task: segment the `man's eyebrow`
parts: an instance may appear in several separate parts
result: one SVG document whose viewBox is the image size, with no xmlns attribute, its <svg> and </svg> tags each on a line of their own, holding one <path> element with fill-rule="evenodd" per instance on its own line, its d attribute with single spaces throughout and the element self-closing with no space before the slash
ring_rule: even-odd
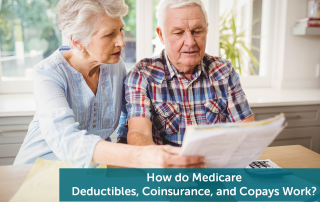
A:
<svg viewBox="0 0 320 202">
<path fill-rule="evenodd" d="M 172 31 L 173 29 L 173 31 L 178 30 L 183 30 L 183 28 L 177 27 L 173 27 Z"/>
<path fill-rule="evenodd" d="M 172 31 L 173 29 L 173 31 L 178 30 L 185 30 L 183 28 L 179 27 L 173 27 Z M 203 25 L 199 25 L 195 27 L 191 30 L 193 30 L 203 28 Z"/>
<path fill-rule="evenodd" d="M 201 28 L 203 28 L 203 25 L 199 25 L 195 27 L 194 26 L 193 30 Z"/>
</svg>

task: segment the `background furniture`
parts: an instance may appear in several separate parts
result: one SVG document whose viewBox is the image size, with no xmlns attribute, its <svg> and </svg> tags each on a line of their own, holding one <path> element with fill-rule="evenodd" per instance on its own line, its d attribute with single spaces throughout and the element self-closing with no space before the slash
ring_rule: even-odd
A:
<svg viewBox="0 0 320 202">
<path fill-rule="evenodd" d="M 25 137 L 27 133 L 28 127 L 33 117 L 31 116 L 20 116 L 16 117 L 0 117 L 0 165 L 12 165 L 17 154 Z"/>
<path fill-rule="evenodd" d="M 302 106 L 268 107 L 251 107 L 254 114 L 255 120 L 261 120 L 273 117 L 281 113 L 285 114 L 288 125 L 280 134 L 271 144 L 270 146 L 296 145 L 301 145 L 305 147 L 318 153 L 320 153 L 320 105 L 302 105 Z"/>
</svg>

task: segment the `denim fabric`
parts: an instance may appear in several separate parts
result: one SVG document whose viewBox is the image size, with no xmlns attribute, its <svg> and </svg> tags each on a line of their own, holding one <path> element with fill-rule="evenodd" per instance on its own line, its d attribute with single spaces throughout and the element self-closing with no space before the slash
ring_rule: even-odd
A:
<svg viewBox="0 0 320 202">
<path fill-rule="evenodd" d="M 117 129 L 122 109 L 123 111 L 124 82 L 126 75 L 126 70 L 122 58 L 118 63 L 101 65 L 100 70 L 98 88 L 95 95 L 89 87 L 83 77 L 81 73 L 74 69 L 65 59 L 61 53 L 71 48 L 65 46 L 60 48 L 49 57 L 35 66 L 34 71 L 34 94 L 37 107 L 37 111 L 31 123 L 27 134 L 13 165 L 24 164 L 31 164 L 35 162 L 38 157 L 49 160 L 61 160 L 66 162 L 73 167 L 90 167 L 94 149 L 97 143 L 102 140 L 110 140 L 110 135 Z"/>
</svg>

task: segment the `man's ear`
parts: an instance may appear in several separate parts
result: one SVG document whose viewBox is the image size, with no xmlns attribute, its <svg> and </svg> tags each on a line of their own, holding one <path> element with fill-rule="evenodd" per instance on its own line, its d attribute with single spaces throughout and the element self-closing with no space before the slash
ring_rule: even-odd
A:
<svg viewBox="0 0 320 202">
<path fill-rule="evenodd" d="M 73 45 L 77 50 L 82 51 L 83 51 L 85 47 L 79 43 L 79 42 L 74 40 L 72 34 L 70 37 L 70 40 Z"/>
<path fill-rule="evenodd" d="M 162 44 L 164 45 L 165 44 L 164 40 L 163 33 L 160 27 L 158 27 L 157 26 L 156 31 L 159 37 Z"/>
</svg>

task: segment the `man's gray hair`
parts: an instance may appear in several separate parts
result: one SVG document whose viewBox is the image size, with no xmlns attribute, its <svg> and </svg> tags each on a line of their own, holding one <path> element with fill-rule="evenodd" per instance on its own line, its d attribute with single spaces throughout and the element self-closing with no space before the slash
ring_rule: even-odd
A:
<svg viewBox="0 0 320 202">
<path fill-rule="evenodd" d="M 206 22 L 208 23 L 208 20 L 207 13 L 203 4 L 201 0 L 161 0 L 158 5 L 157 7 L 157 11 L 156 15 L 158 20 L 158 27 L 160 27 L 163 31 L 164 29 L 164 25 L 166 17 L 167 9 L 170 8 L 178 8 L 190 6 L 199 5 L 202 10 L 204 14 Z"/>
<path fill-rule="evenodd" d="M 116 18 L 125 16 L 128 12 L 128 7 L 123 0 L 60 0 L 57 6 L 58 12 L 58 23 L 59 27 L 62 32 L 69 40 L 71 35 L 74 41 L 78 41 L 80 43 L 84 46 L 88 45 L 90 41 L 92 36 L 96 31 L 99 22 L 98 18 L 105 14 L 112 18 Z M 73 47 L 71 43 L 69 44 Z"/>
</svg>

